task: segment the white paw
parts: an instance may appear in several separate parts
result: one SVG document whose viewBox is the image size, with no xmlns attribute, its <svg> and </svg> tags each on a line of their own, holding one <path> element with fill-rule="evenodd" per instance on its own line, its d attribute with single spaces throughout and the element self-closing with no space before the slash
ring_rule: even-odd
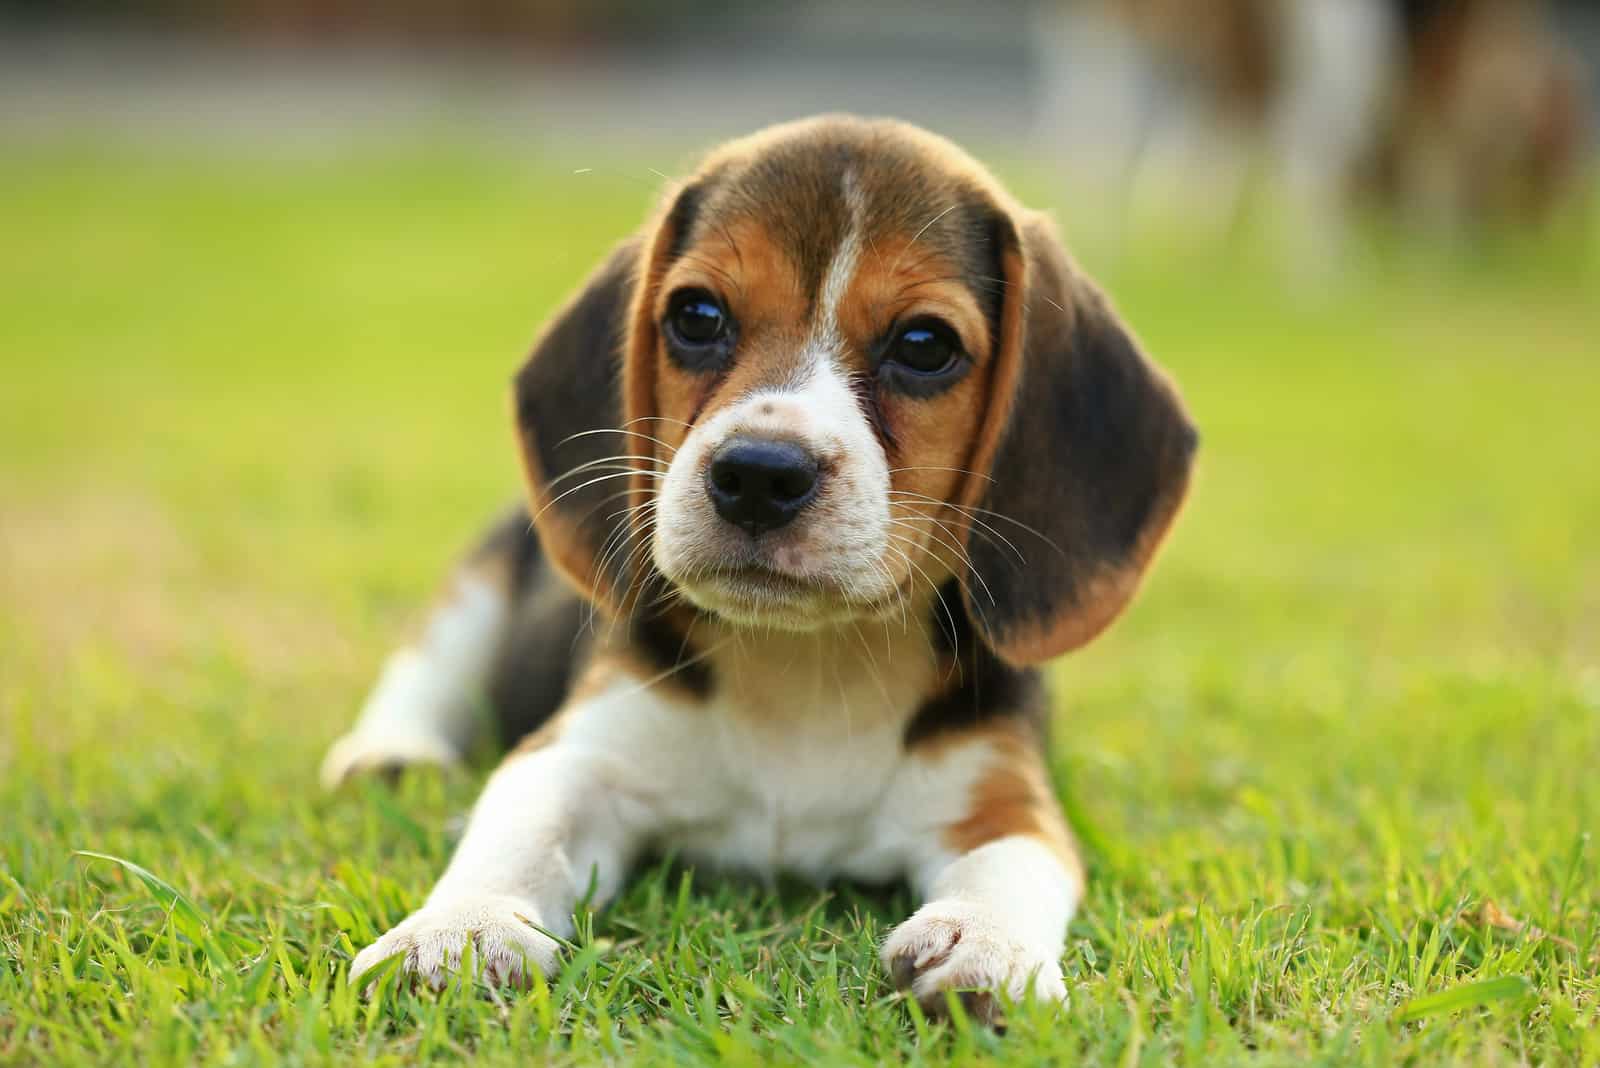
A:
<svg viewBox="0 0 1600 1068">
<path fill-rule="evenodd" d="M 956 991 L 968 1014 L 991 1023 L 997 1020 L 1001 1008 L 993 992 L 1003 991 L 1015 1001 L 1030 997 L 1045 1001 L 1064 1002 L 1067 996 L 1059 965 L 1059 946 L 1028 946 L 1008 933 L 1004 920 L 991 909 L 956 898 L 928 903 L 891 932 L 881 951 L 882 961 L 898 988 L 909 991 L 929 1015 L 943 1015 L 946 1009 L 945 991 Z"/>
<path fill-rule="evenodd" d="M 383 960 L 402 954 L 400 969 L 435 990 L 443 989 L 451 975 L 461 970 L 463 950 L 470 943 L 475 976 L 496 984 L 526 985 L 533 967 L 548 977 L 556 973 L 559 957 L 559 944 L 533 927 L 537 919 L 530 906 L 519 898 L 486 896 L 427 906 L 414 913 L 357 955 L 349 969 L 352 984 Z"/>
<path fill-rule="evenodd" d="M 469 696 L 473 687 L 464 680 L 461 665 L 441 664 L 439 654 L 430 655 L 413 648 L 402 648 L 389 657 L 353 728 L 331 746 L 322 764 L 321 780 L 330 789 L 359 773 L 392 772 L 418 764 L 451 766 L 459 762 L 477 728 L 476 706 Z"/>
<path fill-rule="evenodd" d="M 380 772 L 387 773 L 418 765 L 455 766 L 460 760 L 460 753 L 449 741 L 435 735 L 394 731 L 355 731 L 340 738 L 330 747 L 322 763 L 320 777 L 325 788 L 332 789 L 358 775 Z"/>
</svg>

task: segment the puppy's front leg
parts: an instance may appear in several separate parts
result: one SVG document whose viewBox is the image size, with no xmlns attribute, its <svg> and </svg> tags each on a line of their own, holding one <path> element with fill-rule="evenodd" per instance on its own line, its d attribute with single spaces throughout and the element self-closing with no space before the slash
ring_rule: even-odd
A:
<svg viewBox="0 0 1600 1068">
<path fill-rule="evenodd" d="M 481 733 L 485 718 L 480 714 L 487 695 L 493 664 L 510 632 L 519 602 L 527 598 L 523 573 L 537 557 L 538 543 L 530 532 L 526 509 L 518 505 L 492 524 L 466 559 L 456 568 L 419 638 L 390 655 L 353 728 L 333 743 L 322 762 L 321 779 L 329 789 L 363 773 L 395 770 L 420 764 L 457 765 Z"/>
<path fill-rule="evenodd" d="M 1006 746 L 972 785 L 964 815 L 941 827 L 912 883 L 927 902 L 889 935 L 882 949 L 883 962 L 897 986 L 915 996 L 926 1012 L 942 1014 L 946 1008 L 945 991 L 956 991 L 970 1014 L 994 1022 L 1000 1008 L 993 994 L 1002 990 L 1014 1000 L 1030 997 L 1061 1002 L 1067 997 L 1059 965 L 1066 929 L 1083 891 L 1083 871 L 1039 755 L 1031 746 Z"/>
<path fill-rule="evenodd" d="M 422 907 L 358 955 L 350 968 L 352 982 L 388 957 L 403 953 L 403 968 L 437 990 L 461 965 L 463 949 L 470 941 L 476 973 L 496 982 L 526 982 L 528 965 L 552 975 L 557 963 L 557 943 L 534 928 L 539 926 L 563 937 L 571 935 L 571 909 L 594 880 L 596 904 L 613 895 L 638 844 L 604 784 L 617 781 L 610 756 L 597 750 L 558 742 L 531 752 L 513 752 L 490 779 L 473 810 L 468 827 L 446 871 Z"/>
</svg>

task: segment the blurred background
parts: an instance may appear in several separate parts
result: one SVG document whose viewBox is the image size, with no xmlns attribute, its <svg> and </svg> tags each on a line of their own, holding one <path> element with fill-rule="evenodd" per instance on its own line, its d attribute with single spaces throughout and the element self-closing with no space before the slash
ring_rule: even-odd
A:
<svg viewBox="0 0 1600 1068">
<path fill-rule="evenodd" d="M 352 146 L 444 136 L 478 141 L 564 165 L 647 156 L 672 163 L 709 143 L 781 119 L 831 109 L 895 115 L 935 128 L 983 153 L 1044 164 L 1102 199 L 1083 213 L 1103 223 L 1123 223 L 1142 197 L 1232 219 L 1247 192 L 1271 187 L 1298 225 L 1330 241 L 1338 213 L 1356 202 L 1433 230 L 1547 220 L 1578 190 L 1594 131 L 1600 8 L 1583 0 L 1003 0 L 977 7 L 948 0 L 791 3 L 720 0 L 479 0 L 385 3 L 374 0 L 7 0 L 0 4 L 0 129 L 9 142 L 78 137 L 271 154 L 348 152 Z"/>
<path fill-rule="evenodd" d="M 137 931 L 161 919 L 102 907 L 137 895 L 97 869 L 89 874 L 71 851 L 88 848 L 137 859 L 203 906 L 325 948 L 359 931 L 310 906 L 383 887 L 379 915 L 402 913 L 436 875 L 447 838 L 440 830 L 472 800 L 468 778 L 418 782 L 400 804 L 315 791 L 322 752 L 348 724 L 386 652 L 404 639 L 453 555 L 519 488 L 505 384 L 545 317 L 703 149 L 764 124 L 823 110 L 889 114 L 961 141 L 1026 202 L 1057 217 L 1069 246 L 1179 383 L 1204 436 L 1187 510 L 1136 604 L 1115 628 L 1059 668 L 1056 768 L 1097 872 L 1075 938 L 1096 945 L 1075 977 L 1074 1004 L 1120 1014 L 1143 951 L 1123 952 L 1121 916 L 1171 918 L 1198 900 L 1232 926 L 1218 944 L 1248 941 L 1255 905 L 1302 902 L 1317 908 L 1314 937 L 1378 938 L 1369 917 L 1378 901 L 1411 942 L 1307 967 L 1335 979 L 1263 1016 L 1255 1041 L 1345 1027 L 1342 1012 L 1394 989 L 1386 961 L 1411 960 L 1415 925 L 1460 911 L 1460 894 L 1514 904 L 1548 930 L 1594 947 L 1596 857 L 1580 837 L 1600 820 L 1600 182 L 1594 169 L 1600 6 L 1586 0 L 0 0 L 0 977 L 44 975 L 25 961 L 32 945 L 53 960 L 63 916 Z M 1566 1047 L 1593 1014 L 1593 967 L 1541 947 L 1542 990 L 1565 1007 L 1507 1040 L 1512 1058 L 1590 1061 Z M 121 988 L 87 971 L 64 1001 L 39 986 L 27 1012 L 43 1019 L 95 990 L 144 1043 L 188 1038 L 165 1001 L 125 1005 Z M 261 1026 L 247 999 L 231 1005 L 233 1026 L 251 1035 Z M 1181 947 L 1187 920 L 1148 936 Z"/>
</svg>

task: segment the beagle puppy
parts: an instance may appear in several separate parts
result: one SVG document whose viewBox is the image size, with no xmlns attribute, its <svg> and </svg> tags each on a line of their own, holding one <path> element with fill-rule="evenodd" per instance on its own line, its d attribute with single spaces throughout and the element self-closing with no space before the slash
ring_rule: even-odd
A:
<svg viewBox="0 0 1600 1068">
<path fill-rule="evenodd" d="M 956 990 L 982 1015 L 994 1012 L 994 994 L 1064 998 L 1059 956 L 1085 875 L 1051 786 L 1042 734 L 1050 710 L 1036 665 L 1091 640 L 1125 607 L 1183 500 L 1197 438 L 1172 385 L 1145 357 L 1102 295 L 1066 257 L 1046 218 L 1023 209 L 976 163 L 948 141 L 895 121 L 824 117 L 777 126 L 715 150 L 640 232 L 621 243 L 546 328 L 514 382 L 514 413 L 529 495 L 469 555 L 418 641 L 390 660 L 354 731 L 333 746 L 323 772 L 330 783 L 371 767 L 460 758 L 486 697 L 517 741 L 485 786 L 450 864 L 423 906 L 354 958 L 352 981 L 388 958 L 435 987 L 465 960 L 492 982 L 551 972 L 578 900 L 607 901 L 640 857 L 659 850 L 764 875 L 783 870 L 814 879 L 909 880 L 925 902 L 881 947 L 888 975 L 935 1013 Z"/>
</svg>

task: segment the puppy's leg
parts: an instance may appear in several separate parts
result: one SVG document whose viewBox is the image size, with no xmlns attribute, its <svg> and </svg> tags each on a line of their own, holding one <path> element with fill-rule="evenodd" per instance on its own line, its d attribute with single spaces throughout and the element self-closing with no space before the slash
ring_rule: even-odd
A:
<svg viewBox="0 0 1600 1068">
<path fill-rule="evenodd" d="M 1067 997 L 1059 965 L 1066 929 L 1083 891 L 1083 872 L 1038 751 L 1032 744 L 1016 740 L 994 747 L 994 758 L 979 763 L 983 770 L 969 782 L 970 799 L 963 815 L 940 828 L 912 882 L 926 903 L 889 935 L 882 949 L 883 962 L 897 986 L 915 996 L 926 1012 L 943 1014 L 947 991 L 957 992 L 968 1012 L 992 1023 L 1000 1011 L 994 992 L 1003 991 L 1015 1000 L 1030 997 L 1062 1002 Z"/>
<path fill-rule="evenodd" d="M 593 902 L 601 905 L 615 893 L 648 827 L 648 806 L 637 803 L 638 768 L 594 740 L 570 742 L 557 729 L 552 740 L 541 735 L 510 754 L 486 784 L 449 866 L 422 907 L 355 957 L 349 974 L 353 983 L 382 960 L 401 954 L 403 969 L 436 989 L 462 967 L 464 948 L 470 944 L 475 973 L 495 982 L 526 982 L 530 965 L 551 976 L 557 964 L 557 943 L 535 928 L 544 928 L 563 938 L 571 934 L 573 905 L 593 885 Z M 582 702 L 559 713 L 558 725 L 575 721 L 598 706 Z"/>
<path fill-rule="evenodd" d="M 592 886 L 595 906 L 611 900 L 640 847 L 668 823 L 704 818 L 703 807 L 686 816 L 681 806 L 694 803 L 693 777 L 683 777 L 693 747 L 685 742 L 685 723 L 697 723 L 624 664 L 597 655 L 574 689 L 574 696 L 548 723 L 514 750 L 488 780 L 449 866 L 422 908 L 360 953 L 350 967 L 352 983 L 385 958 L 401 954 L 404 969 L 437 989 L 462 963 L 462 947 L 471 944 L 476 972 L 498 982 L 525 982 L 530 965 L 549 975 L 557 961 L 557 943 L 534 928 L 570 936 L 573 907 Z"/>
<path fill-rule="evenodd" d="M 510 628 L 524 576 L 537 556 L 537 544 L 524 509 L 519 506 L 493 525 L 468 557 L 458 566 L 417 640 L 391 654 L 351 730 L 332 745 L 324 760 L 320 776 L 329 788 L 360 772 L 392 769 L 420 763 L 454 764 L 478 738 L 485 723 L 485 698 L 491 669 Z"/>
</svg>

